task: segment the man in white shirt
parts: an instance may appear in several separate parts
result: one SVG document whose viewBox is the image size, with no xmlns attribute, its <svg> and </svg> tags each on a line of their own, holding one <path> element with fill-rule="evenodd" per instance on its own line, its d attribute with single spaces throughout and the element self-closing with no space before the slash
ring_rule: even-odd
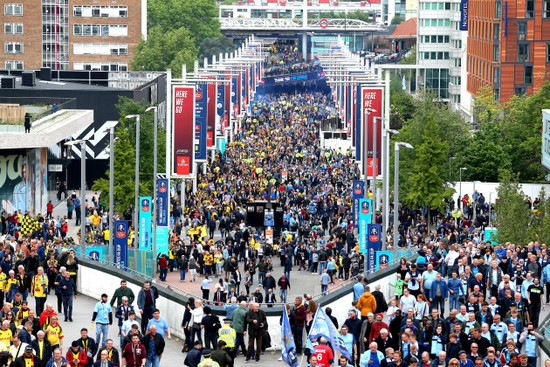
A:
<svg viewBox="0 0 550 367">
<path fill-rule="evenodd" d="M 403 314 L 407 313 L 409 309 L 413 309 L 413 311 L 416 304 L 416 298 L 412 295 L 411 295 L 409 290 L 408 288 L 404 288 L 404 293 L 400 300 L 400 308 Z"/>
</svg>

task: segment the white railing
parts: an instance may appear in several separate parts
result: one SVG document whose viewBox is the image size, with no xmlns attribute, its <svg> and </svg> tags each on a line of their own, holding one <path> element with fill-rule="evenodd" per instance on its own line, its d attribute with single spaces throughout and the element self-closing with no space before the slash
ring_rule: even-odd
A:
<svg viewBox="0 0 550 367">
<path fill-rule="evenodd" d="M 382 31 L 387 30 L 387 26 L 377 23 L 371 23 L 355 19 L 327 19 L 322 22 L 317 19 L 309 19 L 305 28 L 302 19 L 292 18 L 279 18 L 275 19 L 255 18 L 220 18 L 221 26 L 221 30 L 292 30 L 315 31 Z"/>
</svg>

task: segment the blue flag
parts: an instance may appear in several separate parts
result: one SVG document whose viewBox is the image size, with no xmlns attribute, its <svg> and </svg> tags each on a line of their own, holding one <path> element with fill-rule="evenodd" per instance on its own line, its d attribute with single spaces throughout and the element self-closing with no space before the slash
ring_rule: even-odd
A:
<svg viewBox="0 0 550 367">
<path fill-rule="evenodd" d="M 283 310 L 283 318 L 281 336 L 282 358 L 290 367 L 298 367 L 298 360 L 296 355 L 296 351 L 294 339 L 286 310 Z"/>
<path fill-rule="evenodd" d="M 347 349 L 343 340 L 337 330 L 332 321 L 326 314 L 324 310 L 320 307 L 318 308 L 309 333 L 309 338 L 313 339 L 322 336 L 329 341 L 334 349 L 337 350 L 350 361 L 352 360 L 351 354 Z"/>
</svg>

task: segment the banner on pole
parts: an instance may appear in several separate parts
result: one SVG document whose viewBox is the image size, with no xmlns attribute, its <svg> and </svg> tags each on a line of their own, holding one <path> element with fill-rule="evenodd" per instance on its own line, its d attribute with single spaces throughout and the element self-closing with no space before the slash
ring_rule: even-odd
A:
<svg viewBox="0 0 550 367">
<path fill-rule="evenodd" d="M 361 88 L 361 130 L 363 135 L 361 137 L 360 153 L 361 161 L 366 156 L 368 167 L 371 167 L 371 171 L 362 173 L 372 177 L 373 173 L 372 171 L 373 147 L 374 147 L 373 140 L 375 138 L 377 139 L 377 153 L 378 160 L 382 155 L 382 134 L 383 126 L 382 122 L 378 119 L 377 136 L 374 137 L 374 118 L 382 116 L 384 87 L 375 87 L 370 86 Z M 366 127 L 367 131 L 367 141 L 365 141 L 364 130 Z M 380 167 L 378 163 L 376 175 L 379 175 Z"/>
<path fill-rule="evenodd" d="M 368 238 L 367 240 L 368 230 L 368 226 L 371 222 L 372 216 L 371 209 L 371 205 L 372 199 L 360 199 L 359 202 L 359 250 L 362 254 L 367 252 Z"/>
<path fill-rule="evenodd" d="M 391 251 L 376 251 L 375 258 L 376 256 L 375 264 L 375 268 L 378 270 L 388 267 L 393 261 L 393 252 Z"/>
<path fill-rule="evenodd" d="M 198 161 L 206 161 L 207 157 L 207 112 L 208 90 L 207 85 L 203 83 L 196 84 L 195 99 L 195 142 L 196 140 L 195 149 L 195 159 Z"/>
<path fill-rule="evenodd" d="M 147 196 L 148 197 L 140 197 L 139 201 L 140 205 L 139 210 L 139 250 L 151 250 L 150 242 L 151 234 L 151 197 Z"/>
<path fill-rule="evenodd" d="M 381 250 L 381 231 L 382 229 L 380 224 L 371 224 L 373 223 L 367 225 L 368 234 L 367 237 L 367 244 L 368 248 L 367 253 L 367 267 L 366 272 L 372 271 L 376 271 L 376 252 Z"/>
<path fill-rule="evenodd" d="M 128 221 L 124 220 L 114 220 L 114 235 L 113 239 L 114 255 L 114 262 L 118 268 L 123 268 L 128 267 Z"/>
<path fill-rule="evenodd" d="M 172 169 L 172 176 L 180 178 L 189 177 L 193 177 L 194 173 L 194 153 L 195 109 L 195 86 L 174 85 L 172 89 L 173 96 L 172 131 L 172 160 L 173 164 Z"/>
<path fill-rule="evenodd" d="M 214 147 L 215 143 L 216 115 L 217 88 L 216 83 L 214 82 L 210 82 L 207 87 L 208 91 L 207 106 L 207 147 L 209 148 Z"/>
<path fill-rule="evenodd" d="M 364 181 L 354 180 L 352 184 L 352 197 L 353 203 L 352 207 L 353 219 L 353 228 L 359 228 L 359 211 L 360 213 L 359 204 L 359 200 L 364 198 Z"/>
</svg>

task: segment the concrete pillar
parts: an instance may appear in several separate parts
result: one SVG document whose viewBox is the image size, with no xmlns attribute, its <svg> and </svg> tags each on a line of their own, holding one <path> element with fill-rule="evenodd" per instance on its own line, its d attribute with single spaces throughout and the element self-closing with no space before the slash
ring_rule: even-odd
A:
<svg viewBox="0 0 550 367">
<path fill-rule="evenodd" d="M 305 31 L 302 35 L 302 43 L 303 57 L 307 62 L 309 54 L 308 49 L 308 36 L 306 32 Z"/>
</svg>

